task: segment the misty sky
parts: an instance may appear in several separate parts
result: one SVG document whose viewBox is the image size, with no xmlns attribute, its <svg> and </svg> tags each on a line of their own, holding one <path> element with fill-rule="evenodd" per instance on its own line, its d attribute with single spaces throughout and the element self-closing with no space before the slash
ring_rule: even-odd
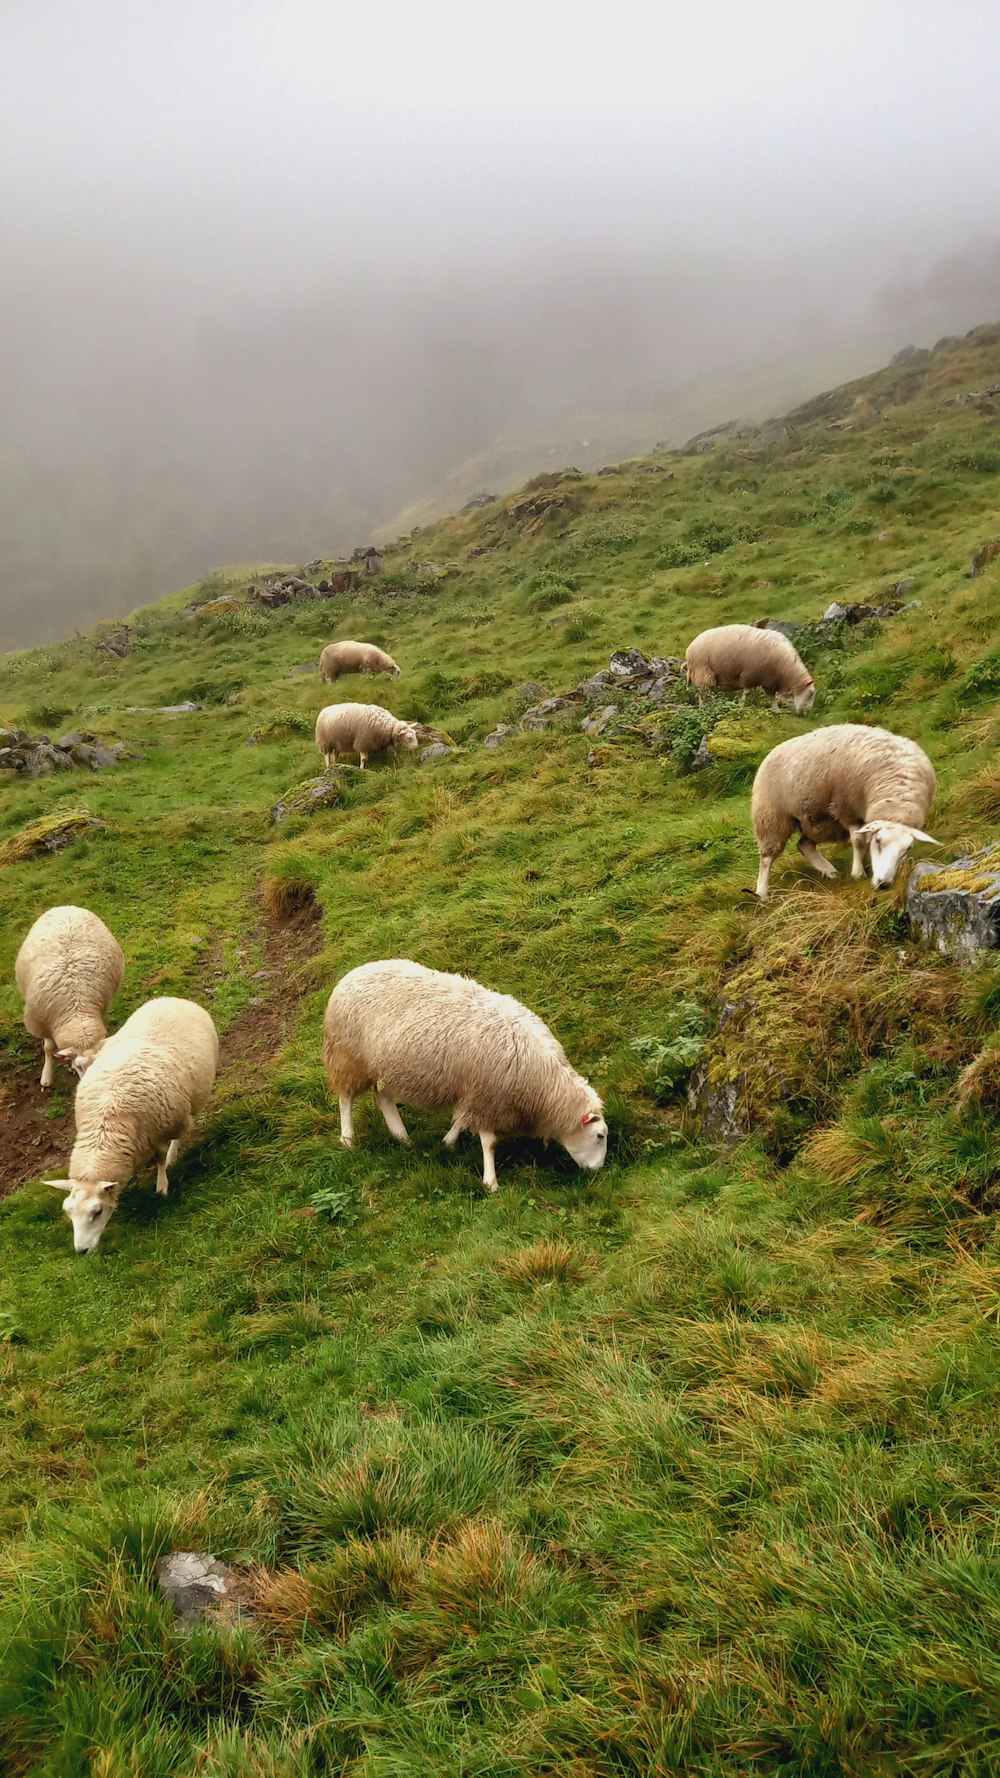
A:
<svg viewBox="0 0 1000 1778">
<path fill-rule="evenodd" d="M 866 368 L 884 349 L 1000 316 L 999 0 L 859 0 L 693 4 L 395 5 L 286 0 L 0 0 L 0 646 L 136 603 L 225 559 L 302 558 L 345 548 L 514 434 L 543 459 L 566 414 L 656 410 L 663 437 L 683 386 L 687 414 L 702 379 L 736 373 L 767 355 Z"/>
</svg>

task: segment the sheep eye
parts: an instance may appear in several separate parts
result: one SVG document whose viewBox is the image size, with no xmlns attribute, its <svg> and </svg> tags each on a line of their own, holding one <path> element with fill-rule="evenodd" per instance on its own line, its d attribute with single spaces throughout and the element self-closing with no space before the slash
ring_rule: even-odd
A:
<svg viewBox="0 0 1000 1778">
<path fill-rule="evenodd" d="M 92 1211 L 90 1217 L 90 1221 L 93 1222 L 99 1219 L 102 1213 L 100 1208 L 99 1208 Z"/>
</svg>

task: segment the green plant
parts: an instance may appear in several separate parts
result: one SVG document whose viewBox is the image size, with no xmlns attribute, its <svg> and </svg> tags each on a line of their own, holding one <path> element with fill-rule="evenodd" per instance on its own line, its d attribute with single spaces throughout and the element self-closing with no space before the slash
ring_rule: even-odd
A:
<svg viewBox="0 0 1000 1778">
<path fill-rule="evenodd" d="M 348 1229 L 357 1222 L 359 1213 L 356 1201 L 348 1191 L 331 1186 L 322 1188 L 310 1194 L 309 1203 L 318 1216 L 327 1222 L 336 1224 L 343 1229 Z"/>
<path fill-rule="evenodd" d="M 704 1010 L 696 1003 L 681 999 L 672 1010 L 659 1037 L 645 1036 L 633 1040 L 631 1047 L 644 1065 L 647 1081 L 657 1102 L 666 1103 L 680 1094 L 685 1088 L 692 1072 L 704 1053 L 707 1040 L 707 1026 Z"/>
</svg>

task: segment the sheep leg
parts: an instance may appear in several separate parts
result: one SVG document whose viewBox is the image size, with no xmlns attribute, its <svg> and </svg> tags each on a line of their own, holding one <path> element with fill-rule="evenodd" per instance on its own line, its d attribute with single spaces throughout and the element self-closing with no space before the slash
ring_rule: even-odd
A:
<svg viewBox="0 0 1000 1778">
<path fill-rule="evenodd" d="M 814 843 L 802 835 L 799 840 L 799 851 L 813 869 L 826 878 L 836 878 L 839 874 L 836 868 L 818 850 Z"/>
<path fill-rule="evenodd" d="M 395 1101 L 391 1093 L 386 1087 L 377 1089 L 376 1095 L 378 1104 L 390 1133 L 398 1140 L 404 1143 L 409 1143 L 408 1133 L 400 1115 Z"/>
<path fill-rule="evenodd" d="M 486 1190 L 492 1193 L 496 1191 L 498 1185 L 495 1166 L 495 1152 L 497 1137 L 495 1133 L 487 1131 L 479 1131 L 482 1148 L 484 1168 L 483 1175 L 483 1184 Z"/>
<path fill-rule="evenodd" d="M 865 877 L 864 838 L 855 830 L 851 830 L 852 860 L 851 877 L 855 880 Z"/>
<path fill-rule="evenodd" d="M 368 755 L 366 752 L 359 751 L 360 770 L 364 771 Z"/>
<path fill-rule="evenodd" d="M 766 902 L 768 898 L 768 884 L 770 870 L 777 854 L 761 854 L 760 863 L 756 887 L 757 898 L 762 902 Z"/>
<path fill-rule="evenodd" d="M 351 1096 L 346 1094 L 339 1094 L 339 1101 L 341 1136 L 341 1142 L 344 1147 L 349 1148 L 353 1146 L 354 1133 L 353 1124 L 353 1100 Z"/>
<path fill-rule="evenodd" d="M 44 1052 L 43 1068 L 40 1079 L 40 1086 L 44 1088 L 51 1088 L 54 1078 L 54 1060 L 56 1053 L 56 1045 L 49 1037 L 43 1038 Z"/>
<path fill-rule="evenodd" d="M 330 752 L 326 752 L 324 756 L 325 762 L 325 771 L 329 772 L 332 768 L 333 756 Z"/>
<path fill-rule="evenodd" d="M 462 1132 L 462 1126 L 456 1117 L 443 1139 L 443 1145 L 451 1149 L 455 1147 Z"/>
<path fill-rule="evenodd" d="M 167 1149 L 158 1151 L 155 1157 L 157 1166 L 156 1191 L 158 1195 L 168 1195 L 169 1187 L 167 1168 L 171 1161 L 170 1147 L 176 1146 L 172 1143 Z"/>
</svg>

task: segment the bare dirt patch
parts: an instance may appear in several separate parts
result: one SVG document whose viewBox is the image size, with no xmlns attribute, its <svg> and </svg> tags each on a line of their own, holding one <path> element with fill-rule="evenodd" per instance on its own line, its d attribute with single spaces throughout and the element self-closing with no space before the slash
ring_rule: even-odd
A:
<svg viewBox="0 0 1000 1778">
<path fill-rule="evenodd" d="M 9 1195 L 28 1181 L 54 1171 L 64 1177 L 73 1137 L 70 1109 L 57 1117 L 51 1117 L 51 1095 L 40 1087 L 41 1054 L 37 1062 L 27 1066 L 4 1059 L 0 1081 L 0 1198 Z M 68 1079 L 75 1088 L 75 1077 L 70 1074 Z"/>
<path fill-rule="evenodd" d="M 222 1038 L 220 1071 L 230 1083 L 235 1078 L 241 1082 L 280 1050 L 294 1022 L 298 1002 L 310 985 L 305 965 L 318 953 L 322 943 L 322 928 L 315 903 L 280 925 L 267 925 L 262 933 L 266 962 L 253 1003 L 238 1016 Z"/>
</svg>

